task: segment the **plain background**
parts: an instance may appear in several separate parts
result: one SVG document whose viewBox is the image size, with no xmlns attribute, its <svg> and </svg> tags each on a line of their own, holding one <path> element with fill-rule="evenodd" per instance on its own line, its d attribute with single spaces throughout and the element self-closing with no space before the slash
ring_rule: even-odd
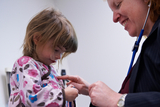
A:
<svg viewBox="0 0 160 107">
<path fill-rule="evenodd" d="M 102 0 L 28 0 L 24 1 L 18 0 L 10 1 L 12 0 L 0 0 L 0 62 L 0 101 L 1 107 L 7 107 L 7 103 L 8 101 L 6 84 L 5 69 L 6 68 L 12 69 L 13 64 L 22 54 L 22 50 L 21 46 L 25 35 L 25 31 L 28 23 L 34 15 L 43 9 L 49 7 L 54 7 L 62 12 L 66 17 L 70 21 L 74 27 L 78 38 L 78 48 L 77 52 L 70 55 L 64 59 L 63 63 L 58 68 L 55 64 L 55 67 L 60 74 L 61 69 L 66 69 L 68 75 L 78 75 L 86 80 L 91 84 L 97 81 L 102 81 L 115 91 L 118 92 L 125 77 L 126 77 L 132 53 L 132 49 L 135 39 L 129 36 L 128 32 L 125 31 L 122 25 L 113 23 L 112 18 L 112 12 L 109 8 L 107 2 Z M 77 107 L 88 107 L 90 101 L 90 97 L 86 96 L 79 95 L 76 99 Z"/>
</svg>

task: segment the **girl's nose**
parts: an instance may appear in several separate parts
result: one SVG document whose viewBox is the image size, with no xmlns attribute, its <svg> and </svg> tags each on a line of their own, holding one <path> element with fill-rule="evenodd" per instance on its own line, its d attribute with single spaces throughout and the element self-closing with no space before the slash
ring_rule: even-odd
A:
<svg viewBox="0 0 160 107">
<path fill-rule="evenodd" d="M 116 23 L 118 22 L 121 15 L 117 12 L 113 12 L 113 22 Z"/>
<path fill-rule="evenodd" d="M 57 54 L 55 57 L 57 58 L 55 59 L 60 59 L 61 58 L 61 54 Z"/>
</svg>

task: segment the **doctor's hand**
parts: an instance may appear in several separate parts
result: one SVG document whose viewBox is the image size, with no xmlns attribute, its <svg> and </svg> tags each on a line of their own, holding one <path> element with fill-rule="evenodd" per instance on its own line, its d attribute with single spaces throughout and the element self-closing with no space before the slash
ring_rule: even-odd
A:
<svg viewBox="0 0 160 107">
<path fill-rule="evenodd" d="M 99 81 L 95 83 L 94 83 L 89 86 L 89 95 L 91 99 L 92 104 L 99 107 L 117 107 L 117 103 L 119 99 L 121 96 L 122 95 L 118 93 L 109 88 L 106 84 L 100 81 Z"/>
<path fill-rule="evenodd" d="M 74 76 L 67 75 L 63 76 L 59 76 L 56 78 L 64 80 L 71 80 L 66 84 L 69 85 L 71 84 L 74 85 L 74 86 L 77 90 L 78 88 L 79 94 L 88 95 L 89 95 L 88 88 L 90 84 L 86 81 L 80 77 L 78 76 Z"/>
</svg>

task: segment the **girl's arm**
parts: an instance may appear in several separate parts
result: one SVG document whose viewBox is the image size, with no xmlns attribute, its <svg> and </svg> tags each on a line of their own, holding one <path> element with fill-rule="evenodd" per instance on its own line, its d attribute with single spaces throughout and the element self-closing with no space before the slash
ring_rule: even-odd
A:
<svg viewBox="0 0 160 107">
<path fill-rule="evenodd" d="M 10 98 L 11 102 L 9 103 L 13 106 L 15 104 L 19 104 L 16 102 L 19 102 L 25 105 L 26 106 L 34 106 L 32 107 L 41 106 L 61 106 L 63 107 L 65 104 L 66 99 L 65 98 L 65 94 L 64 90 L 59 87 L 55 82 L 56 81 L 48 80 L 50 81 L 46 80 L 41 81 L 41 75 L 42 75 L 39 69 L 39 65 L 38 65 L 33 61 L 30 59 L 27 61 L 26 62 L 27 58 L 23 58 L 23 61 L 18 60 L 15 64 L 14 67 L 14 72 L 12 73 L 11 82 L 11 83 L 15 83 L 11 85 L 11 94 L 12 94 Z M 74 92 L 73 90 L 72 92 Z M 19 63 L 20 62 L 22 63 Z"/>
</svg>

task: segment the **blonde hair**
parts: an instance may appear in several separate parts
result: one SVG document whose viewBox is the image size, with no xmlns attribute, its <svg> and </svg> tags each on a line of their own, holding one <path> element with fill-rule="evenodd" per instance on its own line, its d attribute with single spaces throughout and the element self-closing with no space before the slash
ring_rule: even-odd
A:
<svg viewBox="0 0 160 107">
<path fill-rule="evenodd" d="M 63 54 L 62 59 L 68 55 L 73 52 L 76 52 L 78 45 L 78 43 L 75 31 L 72 25 L 66 18 L 62 13 L 52 8 L 50 9 L 45 9 L 35 16 L 29 23 L 26 30 L 26 33 L 23 45 L 23 54 L 24 56 L 28 56 L 33 57 L 35 53 L 35 47 L 36 49 L 33 39 L 33 35 L 38 32 L 41 36 L 41 37 L 38 43 L 42 46 L 47 43 L 50 39 L 54 38 L 53 44 L 53 48 L 54 48 L 59 45 L 64 47 L 66 50 L 67 51 Z"/>
</svg>

